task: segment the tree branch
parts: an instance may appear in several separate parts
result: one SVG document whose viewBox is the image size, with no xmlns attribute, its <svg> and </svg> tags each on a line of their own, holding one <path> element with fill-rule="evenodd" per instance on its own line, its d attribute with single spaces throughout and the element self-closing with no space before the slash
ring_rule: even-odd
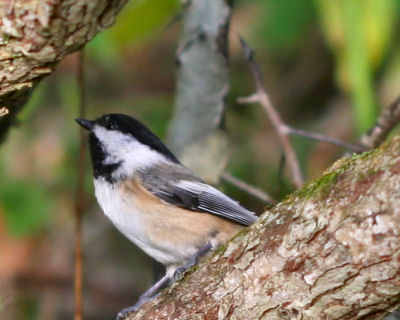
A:
<svg viewBox="0 0 400 320">
<path fill-rule="evenodd" d="M 374 148 L 380 145 L 387 137 L 390 132 L 400 121 L 400 97 L 398 97 L 392 104 L 382 109 L 381 113 L 377 120 L 375 125 L 366 133 L 360 138 L 359 143 L 364 145 L 370 148 Z"/>
<path fill-rule="evenodd" d="M 77 166 L 78 166 L 75 199 L 75 226 L 74 239 L 75 250 L 74 259 L 74 295 L 75 311 L 74 320 L 83 320 L 82 310 L 83 312 L 83 257 L 82 234 L 82 220 L 85 209 L 85 200 L 84 185 L 85 171 L 86 167 L 85 164 L 87 145 L 87 134 L 80 126 L 79 130 L 80 136 L 80 142 Z M 84 52 L 82 49 L 79 53 L 79 58 L 77 64 L 76 78 L 79 92 L 79 118 L 85 118 L 86 114 L 85 74 L 84 69 Z"/>
<path fill-rule="evenodd" d="M 268 116 L 280 140 L 291 174 L 292 182 L 296 188 L 300 188 L 303 183 L 303 177 L 296 154 L 291 143 L 287 127 L 272 104 L 265 87 L 262 72 L 254 57 L 254 52 L 239 35 L 240 42 L 242 46 L 243 52 L 250 65 L 251 70 L 256 88 L 256 93 L 248 97 L 238 99 L 238 103 L 252 103 L 257 102 L 261 104 Z"/>
<path fill-rule="evenodd" d="M 79 49 L 89 41 L 100 31 L 112 25 L 115 21 L 115 17 L 127 0 L 21 0 L 0 1 L 0 58 L 1 62 L 0 77 L 0 107 L 6 107 L 10 113 L 6 116 L 0 117 L 0 141 L 4 138 L 10 126 L 14 122 L 18 112 L 29 98 L 32 89 L 39 80 L 52 73 L 58 62 L 67 55 Z"/>
<path fill-rule="evenodd" d="M 257 223 L 242 232 L 212 256 L 187 272 L 185 277 L 166 290 L 152 302 L 145 305 L 137 313 L 130 316 L 129 320 L 150 319 L 319 319 L 376 319 L 400 305 L 400 214 L 400 137 L 396 137 L 393 141 L 376 150 L 348 159 L 340 159 L 319 179 L 308 184 L 262 216 Z"/>
<path fill-rule="evenodd" d="M 225 99 L 229 89 L 228 37 L 228 29 L 230 21 L 232 1 L 228 0 L 193 0 L 191 1 L 183 1 L 182 16 L 182 33 L 176 55 L 176 60 L 178 68 L 177 75 L 174 111 L 170 124 L 169 133 L 167 140 L 169 145 L 182 161 L 209 183 L 217 183 L 228 161 L 228 142 L 225 133 L 221 130 L 223 117 L 225 109 Z"/>
<path fill-rule="evenodd" d="M 277 201 L 264 191 L 260 189 L 250 185 L 247 183 L 235 177 L 229 173 L 225 172 L 221 174 L 221 179 L 229 183 L 239 189 L 257 198 L 262 201 L 272 204 L 276 204 L 278 202 Z"/>
<path fill-rule="evenodd" d="M 372 149 L 360 144 L 354 144 L 346 142 L 336 138 L 332 137 L 316 132 L 307 131 L 300 129 L 294 128 L 287 126 L 287 129 L 291 135 L 297 135 L 309 138 L 318 141 L 328 143 L 348 149 L 348 150 L 353 152 L 360 153 Z"/>
</svg>

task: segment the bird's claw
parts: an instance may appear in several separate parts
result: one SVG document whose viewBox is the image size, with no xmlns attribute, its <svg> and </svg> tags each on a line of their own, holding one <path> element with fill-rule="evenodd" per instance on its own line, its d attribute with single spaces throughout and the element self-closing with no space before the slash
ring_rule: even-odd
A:
<svg viewBox="0 0 400 320">
<path fill-rule="evenodd" d="M 184 266 L 182 267 L 177 268 L 174 272 L 173 277 L 175 279 L 179 278 L 188 268 L 189 267 Z"/>
<path fill-rule="evenodd" d="M 136 312 L 139 308 L 139 306 L 135 305 L 130 307 L 125 308 L 119 312 L 116 318 L 116 320 L 123 320 L 125 319 L 134 312 Z"/>
</svg>

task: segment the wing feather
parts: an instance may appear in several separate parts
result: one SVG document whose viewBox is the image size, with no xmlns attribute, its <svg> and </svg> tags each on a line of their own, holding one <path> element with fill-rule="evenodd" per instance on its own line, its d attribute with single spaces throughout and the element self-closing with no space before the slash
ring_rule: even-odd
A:
<svg viewBox="0 0 400 320">
<path fill-rule="evenodd" d="M 215 188 L 201 181 L 195 174 L 185 167 L 181 165 L 167 165 L 164 167 L 159 166 L 140 172 L 144 186 L 152 193 L 166 202 L 193 211 L 210 213 L 237 223 L 246 226 L 251 224 L 257 220 L 257 216 L 252 212 L 244 208 L 236 201 L 219 191 Z"/>
<path fill-rule="evenodd" d="M 252 212 L 244 208 L 236 201 L 230 198 L 215 188 L 202 182 L 196 181 L 181 180 L 176 182 L 161 185 L 161 188 L 155 188 L 153 187 L 151 191 L 157 196 L 169 203 L 191 210 L 210 213 L 246 226 L 251 224 L 257 220 L 257 216 Z"/>
</svg>

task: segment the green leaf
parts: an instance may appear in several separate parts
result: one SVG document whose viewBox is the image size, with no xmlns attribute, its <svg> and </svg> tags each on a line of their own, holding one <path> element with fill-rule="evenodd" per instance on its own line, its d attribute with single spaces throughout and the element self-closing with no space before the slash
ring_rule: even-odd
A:
<svg viewBox="0 0 400 320">
<path fill-rule="evenodd" d="M 8 180 L 2 179 L 2 187 L 0 190 L 0 200 L 5 217 L 6 227 L 11 234 L 18 236 L 36 234 L 43 230 L 48 225 L 50 214 L 52 207 L 51 195 L 46 192 L 45 188 L 35 183 L 25 181 L 13 180 Z"/>
<path fill-rule="evenodd" d="M 99 58 L 103 63 L 111 63 L 119 58 L 119 51 L 131 46 L 133 43 L 138 44 L 144 43 L 153 35 L 162 31 L 180 10 L 178 0 L 137 0 L 128 2 L 119 15 L 116 24 L 111 28 L 103 32 L 94 38 L 88 45 L 88 51 L 91 56 L 95 58 Z"/>
<path fill-rule="evenodd" d="M 377 112 L 377 105 L 373 80 L 374 72 L 381 64 L 388 50 L 394 30 L 399 5 L 397 0 L 339 0 L 333 1 L 315 0 L 325 39 L 336 57 L 337 65 L 336 69 L 337 81 L 341 88 L 350 95 L 352 100 L 354 116 L 359 134 L 365 132 L 374 122 Z"/>
<path fill-rule="evenodd" d="M 315 15 L 314 5 L 312 1 L 306 0 L 269 0 L 260 2 L 260 7 L 263 12 L 260 16 L 263 18 L 259 29 L 259 35 L 270 51 L 280 55 L 294 55 L 294 49 L 298 48 L 304 44 L 304 40 L 308 35 L 312 25 Z"/>
<path fill-rule="evenodd" d="M 162 30 L 167 24 L 170 19 L 178 12 L 179 8 L 178 6 L 179 2 L 175 0 L 144 0 L 140 1 L 130 1 L 127 6 L 121 13 L 118 18 L 118 22 L 115 27 L 110 29 L 110 33 L 114 41 L 121 45 L 125 45 L 144 38 L 147 37 L 156 31 Z"/>
<path fill-rule="evenodd" d="M 368 54 L 365 35 L 363 31 L 362 15 L 363 5 L 360 0 L 345 0 L 344 13 L 344 18 L 346 30 L 346 38 L 345 55 L 347 60 L 344 67 L 348 70 L 350 91 L 353 102 L 353 108 L 358 132 L 361 134 L 367 131 L 369 127 L 373 125 L 375 119 L 377 114 L 376 102 L 373 85 L 372 73 L 368 59 Z"/>
</svg>

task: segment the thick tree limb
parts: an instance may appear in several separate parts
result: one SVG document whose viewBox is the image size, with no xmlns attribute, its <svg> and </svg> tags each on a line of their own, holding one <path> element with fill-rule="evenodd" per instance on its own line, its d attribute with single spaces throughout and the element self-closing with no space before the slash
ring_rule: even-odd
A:
<svg viewBox="0 0 400 320">
<path fill-rule="evenodd" d="M 0 108 L 5 107 L 10 111 L 9 115 L 0 118 L 0 141 L 3 139 L 19 110 L 28 99 L 32 89 L 39 80 L 53 72 L 58 62 L 70 53 L 79 49 L 96 35 L 100 31 L 112 25 L 115 21 L 115 17 L 127 0 L 16 0 L 12 1 L 0 1 L 0 59 L 1 63 L 0 74 Z"/>
<path fill-rule="evenodd" d="M 377 319 L 400 304 L 400 137 L 396 137 L 392 142 L 384 145 L 379 149 L 348 159 L 339 160 L 319 179 L 306 185 L 271 210 L 265 213 L 256 224 L 241 233 L 210 258 L 188 272 L 185 278 L 164 291 L 156 300 L 146 305 L 128 319 L 346 319 Z"/>
<path fill-rule="evenodd" d="M 183 1 L 182 17 L 183 21 L 183 28 L 179 46 L 176 56 L 178 68 L 177 83 L 174 113 L 170 125 L 168 140 L 169 145 L 182 161 L 208 182 L 217 183 L 228 159 L 228 150 L 227 138 L 221 129 L 226 97 L 229 88 L 228 43 L 228 27 L 230 23 L 232 0 L 193 0 L 191 1 Z"/>
</svg>

